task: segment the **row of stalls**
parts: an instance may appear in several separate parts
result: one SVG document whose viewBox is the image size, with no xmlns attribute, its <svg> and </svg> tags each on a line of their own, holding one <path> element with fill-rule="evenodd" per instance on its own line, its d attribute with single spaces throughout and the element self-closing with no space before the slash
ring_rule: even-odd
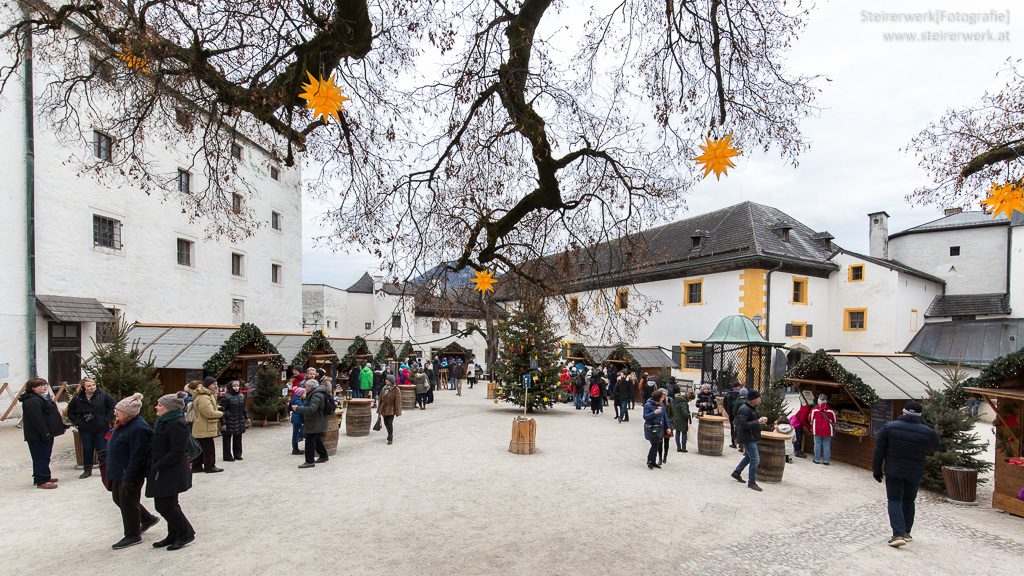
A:
<svg viewBox="0 0 1024 576">
<path fill-rule="evenodd" d="M 653 375 L 663 375 L 666 379 L 676 365 L 671 358 L 659 347 L 627 346 L 621 343 L 614 346 L 590 345 L 579 343 L 565 343 L 565 358 L 578 365 L 593 366 L 600 366 L 604 371 L 614 373 L 626 368 L 639 374 L 646 373 Z"/>
</svg>

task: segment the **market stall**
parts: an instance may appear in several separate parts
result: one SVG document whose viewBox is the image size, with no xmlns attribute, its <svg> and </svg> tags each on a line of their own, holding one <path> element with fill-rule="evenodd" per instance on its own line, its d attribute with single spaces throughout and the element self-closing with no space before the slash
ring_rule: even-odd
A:
<svg viewBox="0 0 1024 576">
<path fill-rule="evenodd" d="M 820 394 L 825 394 L 837 416 L 836 433 L 831 443 L 831 459 L 871 470 L 875 440 L 885 424 L 899 417 L 905 404 L 912 400 L 921 401 L 928 397 L 928 388 L 940 389 L 946 386 L 941 375 L 913 356 L 905 354 L 876 354 L 830 353 L 820 350 L 802 360 L 786 373 L 784 380 L 799 391 L 805 401 L 814 404 Z M 813 452 L 813 437 L 806 433 L 803 439 L 805 452 Z"/>
<path fill-rule="evenodd" d="M 334 366 L 338 357 L 331 343 L 321 330 L 316 330 L 302 344 L 298 351 L 292 356 L 291 367 L 302 369 L 312 367 L 322 369 L 329 375 L 334 377 Z M 282 354 L 285 354 L 285 350 L 281 349 Z"/>
<path fill-rule="evenodd" d="M 995 413 L 996 442 L 995 450 L 994 481 L 992 503 L 993 507 L 1024 518 L 1024 418 L 1024 350 L 997 358 L 972 381 L 973 386 L 965 388 L 966 392 L 977 395 L 984 399 Z"/>
</svg>

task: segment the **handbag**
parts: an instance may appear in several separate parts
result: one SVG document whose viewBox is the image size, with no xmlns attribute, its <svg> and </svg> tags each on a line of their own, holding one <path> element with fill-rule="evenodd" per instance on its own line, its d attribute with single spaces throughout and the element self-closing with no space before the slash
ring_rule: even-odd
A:
<svg viewBox="0 0 1024 576">
<path fill-rule="evenodd" d="M 664 436 L 665 432 L 663 424 L 664 423 L 659 422 L 655 423 L 652 423 L 647 426 L 650 432 L 650 436 L 653 438 L 659 438 Z"/>
<path fill-rule="evenodd" d="M 201 445 L 197 441 L 190 433 L 188 439 L 188 443 L 186 453 L 186 458 L 188 462 L 192 462 L 201 456 L 203 452 Z"/>
<path fill-rule="evenodd" d="M 382 427 L 382 416 L 378 414 L 378 417 L 373 427 L 374 432 L 375 431 L 380 431 Z"/>
<path fill-rule="evenodd" d="M 672 438 L 674 434 L 673 430 L 670 428 L 665 430 L 665 437 L 668 438 Z"/>
<path fill-rule="evenodd" d="M 97 457 L 99 472 L 100 472 L 101 482 L 108 492 L 112 490 L 112 483 L 107 474 L 106 450 L 97 452 Z"/>
</svg>

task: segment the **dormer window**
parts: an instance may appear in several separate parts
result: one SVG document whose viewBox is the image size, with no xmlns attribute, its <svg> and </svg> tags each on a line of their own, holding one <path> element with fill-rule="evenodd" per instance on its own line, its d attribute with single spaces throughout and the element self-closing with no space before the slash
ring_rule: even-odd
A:
<svg viewBox="0 0 1024 576">
<path fill-rule="evenodd" d="M 835 238 L 828 232 L 821 232 L 813 235 L 812 239 L 820 243 L 821 248 L 827 251 L 831 251 L 832 247 L 831 240 Z"/>
<path fill-rule="evenodd" d="M 789 224 L 780 220 L 776 222 L 776 224 L 771 227 L 771 230 L 776 233 L 781 240 L 788 243 L 790 240 L 790 231 L 793 227 Z"/>
<path fill-rule="evenodd" d="M 692 249 L 696 250 L 697 248 L 698 250 L 701 246 L 701 242 L 702 238 L 699 236 L 693 236 L 692 239 Z"/>
<path fill-rule="evenodd" d="M 710 235 L 707 231 L 698 229 L 694 231 L 693 235 L 691 235 L 691 250 L 699 250 L 706 245 L 706 242 Z"/>
</svg>

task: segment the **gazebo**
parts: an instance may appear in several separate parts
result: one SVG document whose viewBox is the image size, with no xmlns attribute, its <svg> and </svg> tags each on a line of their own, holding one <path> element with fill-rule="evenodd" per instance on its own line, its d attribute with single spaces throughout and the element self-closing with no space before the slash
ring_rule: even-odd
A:
<svg viewBox="0 0 1024 576">
<path fill-rule="evenodd" d="M 695 342 L 702 344 L 702 363 L 701 384 L 710 384 L 714 390 L 722 392 L 728 389 L 737 381 L 745 387 L 764 391 L 771 379 L 770 368 L 773 348 L 782 347 L 783 343 L 773 343 L 766 340 L 750 318 L 742 315 L 725 317 L 707 339 Z"/>
</svg>

